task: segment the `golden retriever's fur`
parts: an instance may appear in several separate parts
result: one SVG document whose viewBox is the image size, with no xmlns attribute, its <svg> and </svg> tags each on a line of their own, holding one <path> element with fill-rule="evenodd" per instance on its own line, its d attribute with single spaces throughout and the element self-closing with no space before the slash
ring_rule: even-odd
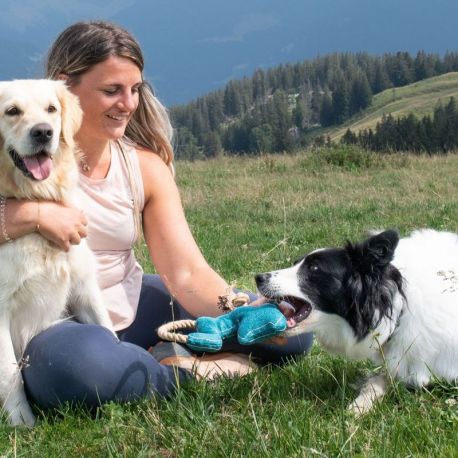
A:
<svg viewBox="0 0 458 458">
<path fill-rule="evenodd" d="M 25 396 L 19 362 L 23 357 L 24 349 L 32 337 L 53 324 L 65 315 L 66 309 L 81 322 L 101 324 L 111 330 L 111 322 L 104 306 L 96 280 L 93 256 L 84 240 L 80 245 L 72 246 L 69 252 L 63 252 L 36 232 L 0 245 L 0 400 L 12 425 L 34 425 L 35 419 Z M 73 136 L 81 124 L 82 114 L 76 97 L 67 90 L 63 82 L 44 80 L 19 80 L 8 82 L 0 82 L 0 195 L 9 198 L 19 198 L 75 203 L 75 193 L 78 177 Z"/>
</svg>

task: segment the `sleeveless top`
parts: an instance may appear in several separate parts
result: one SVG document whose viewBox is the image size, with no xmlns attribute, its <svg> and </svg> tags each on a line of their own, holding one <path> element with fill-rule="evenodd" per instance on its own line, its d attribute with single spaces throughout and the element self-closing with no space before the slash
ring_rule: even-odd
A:
<svg viewBox="0 0 458 458">
<path fill-rule="evenodd" d="M 139 300 L 143 270 L 134 257 L 133 245 L 136 238 L 134 218 L 134 197 L 129 180 L 129 167 L 138 196 L 138 207 L 142 212 L 144 205 L 144 194 L 142 177 L 137 154 L 134 147 L 122 144 L 124 155 L 116 141 L 111 143 L 111 162 L 107 176 L 103 179 L 93 179 L 80 173 L 78 198 L 89 222 L 87 241 L 89 246 L 95 255 L 96 261 L 98 283 L 115 330 L 121 330 L 127 328 L 134 320 Z M 129 161 L 130 168 L 125 162 Z"/>
</svg>

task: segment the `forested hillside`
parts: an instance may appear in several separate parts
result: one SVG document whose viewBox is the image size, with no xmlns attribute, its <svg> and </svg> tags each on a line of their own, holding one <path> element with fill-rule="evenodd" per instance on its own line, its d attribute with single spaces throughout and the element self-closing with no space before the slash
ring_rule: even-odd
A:
<svg viewBox="0 0 458 458">
<path fill-rule="evenodd" d="M 406 116 L 402 116 L 396 119 L 390 114 L 382 117 L 381 121 L 377 123 L 374 129 L 370 128 L 361 130 L 357 134 L 349 128 L 341 139 L 342 143 L 359 145 L 366 149 L 374 151 L 401 151 L 424 152 L 431 154 L 449 152 L 458 148 L 458 111 L 454 97 L 445 105 L 439 104 L 435 109 L 432 116 L 428 115 L 418 119 L 411 113 Z"/>
<path fill-rule="evenodd" d="M 261 152 L 288 151 L 307 144 L 317 128 L 340 124 L 355 114 L 365 109 L 371 104 L 373 96 L 387 89 L 404 86 L 431 77 L 458 70 L 458 52 L 449 52 L 442 56 L 419 51 L 416 56 L 403 52 L 373 56 L 366 53 L 356 53 L 332 54 L 295 64 L 284 65 L 266 70 L 258 69 L 251 78 L 230 81 L 224 88 L 201 97 L 187 105 L 172 107 L 171 114 L 176 133 L 175 146 L 177 158 L 196 159 L 215 156 L 223 150 L 229 153 L 246 154 Z"/>
</svg>

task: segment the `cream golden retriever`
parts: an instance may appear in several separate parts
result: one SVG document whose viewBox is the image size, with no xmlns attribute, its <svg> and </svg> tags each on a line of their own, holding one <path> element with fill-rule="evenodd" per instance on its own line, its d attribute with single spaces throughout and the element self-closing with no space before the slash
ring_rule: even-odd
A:
<svg viewBox="0 0 458 458">
<path fill-rule="evenodd" d="M 67 252 L 61 251 L 36 232 L 0 245 L 0 400 L 12 425 L 34 425 L 35 419 L 24 392 L 20 367 L 25 347 L 31 338 L 63 317 L 72 314 L 79 322 L 99 324 L 111 329 L 111 322 L 103 302 L 96 280 L 94 258 L 84 240 Z M 44 80 L 19 80 L 0 83 L 0 195 L 7 198 L 47 200 L 77 204 L 74 193 L 77 184 L 78 174 L 73 137 L 80 125 L 82 117 L 77 98 L 68 91 L 63 82 Z"/>
</svg>

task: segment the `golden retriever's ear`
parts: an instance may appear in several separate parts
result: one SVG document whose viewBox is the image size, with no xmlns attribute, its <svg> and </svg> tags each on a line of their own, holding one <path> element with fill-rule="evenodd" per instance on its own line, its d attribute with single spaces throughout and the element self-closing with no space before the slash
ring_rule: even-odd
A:
<svg viewBox="0 0 458 458">
<path fill-rule="evenodd" d="M 79 129 L 81 125 L 83 113 L 80 107 L 78 97 L 70 92 L 63 81 L 56 81 L 58 98 L 61 105 L 62 115 L 62 123 L 61 136 L 64 142 L 69 146 L 73 147 L 74 143 L 74 136 Z"/>
</svg>

